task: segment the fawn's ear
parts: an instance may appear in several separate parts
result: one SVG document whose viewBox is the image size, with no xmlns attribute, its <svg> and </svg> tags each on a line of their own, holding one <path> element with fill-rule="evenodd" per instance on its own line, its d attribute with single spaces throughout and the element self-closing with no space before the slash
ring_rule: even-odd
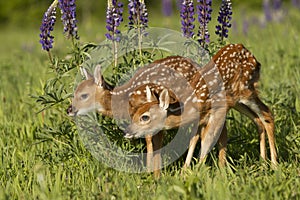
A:
<svg viewBox="0 0 300 200">
<path fill-rule="evenodd" d="M 161 93 L 160 92 L 159 101 L 159 105 L 161 109 L 166 110 L 168 109 L 170 100 L 169 94 L 167 89 L 163 89 Z"/>
<path fill-rule="evenodd" d="M 82 67 L 80 67 L 80 71 L 82 76 L 84 76 L 86 80 L 93 79 L 93 76 L 88 72 L 86 68 Z"/>
<path fill-rule="evenodd" d="M 152 94 L 151 90 L 147 84 L 146 89 L 146 94 L 147 102 L 150 102 L 157 101 L 157 100 L 153 94 Z"/>
<path fill-rule="evenodd" d="M 103 78 L 101 72 L 101 67 L 102 66 L 98 65 L 95 67 L 94 74 L 94 80 L 96 85 L 101 86 L 102 86 L 103 80 Z"/>
</svg>

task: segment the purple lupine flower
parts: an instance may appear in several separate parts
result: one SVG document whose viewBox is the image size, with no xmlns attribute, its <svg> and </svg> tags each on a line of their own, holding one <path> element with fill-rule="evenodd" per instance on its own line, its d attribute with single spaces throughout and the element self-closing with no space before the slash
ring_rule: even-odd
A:
<svg viewBox="0 0 300 200">
<path fill-rule="evenodd" d="M 228 37 L 228 30 L 231 26 L 231 24 L 230 22 L 232 18 L 232 8 L 230 0 L 222 0 L 222 3 L 220 8 L 219 13 L 218 19 L 219 25 L 216 26 L 216 31 L 215 33 L 219 36 L 221 41 L 223 41 L 223 39 Z"/>
<path fill-rule="evenodd" d="M 172 13 L 172 4 L 171 0 L 162 0 L 162 10 L 164 15 L 166 16 L 170 16 Z"/>
<path fill-rule="evenodd" d="M 129 0 L 128 7 L 129 17 L 128 15 L 129 23 L 129 29 L 136 28 L 140 28 L 144 29 L 144 28 L 148 27 L 148 14 L 146 6 L 144 2 L 144 0 Z"/>
<path fill-rule="evenodd" d="M 140 9 L 141 14 L 140 15 L 140 19 L 141 23 L 143 26 L 144 27 L 148 27 L 148 12 L 146 7 L 146 3 L 145 5 L 144 0 L 139 1 L 141 2 Z"/>
<path fill-rule="evenodd" d="M 297 8 L 300 8 L 300 0 L 291 0 L 293 6 Z"/>
<path fill-rule="evenodd" d="M 194 33 L 194 27 L 195 29 L 194 20 L 195 22 L 194 13 L 194 9 L 193 0 L 184 0 L 181 5 L 180 13 L 181 21 L 181 29 L 185 37 L 189 38 L 193 37 Z"/>
<path fill-rule="evenodd" d="M 212 7 L 211 9 L 212 3 L 212 1 L 210 0 L 198 0 L 197 10 L 198 14 L 199 27 L 198 34 L 197 34 L 199 38 L 198 40 L 200 44 L 200 45 L 204 47 L 206 44 L 207 43 L 211 42 L 210 41 L 209 37 L 210 37 L 208 30 L 208 24 L 211 19 Z"/>
<path fill-rule="evenodd" d="M 76 14 L 76 7 L 75 0 L 58 0 L 62 15 L 61 18 L 62 21 L 64 26 L 64 33 L 66 33 L 67 37 L 72 37 L 76 39 L 79 39 L 77 31 L 78 31 L 77 25 Z"/>
<path fill-rule="evenodd" d="M 40 28 L 41 33 L 40 34 L 40 42 L 42 45 L 43 50 L 45 50 L 49 52 L 52 47 L 53 47 L 52 45 L 54 41 L 54 36 L 51 35 L 51 31 L 53 31 L 56 20 L 56 10 L 57 4 L 55 3 L 53 3 L 48 9 L 45 13 Z"/>
<path fill-rule="evenodd" d="M 266 21 L 271 21 L 272 19 L 271 8 L 270 4 L 270 0 L 263 0 L 263 8 L 265 16 Z"/>
<path fill-rule="evenodd" d="M 108 4 L 106 16 L 106 28 L 108 32 L 108 33 L 105 34 L 106 38 L 113 41 L 120 41 L 120 35 L 119 37 L 120 31 L 118 28 L 123 20 L 123 3 L 121 2 L 117 2 L 117 0 L 108 0 Z"/>
<path fill-rule="evenodd" d="M 281 8 L 282 4 L 282 0 L 273 0 L 273 6 L 274 10 L 279 10 Z"/>
</svg>

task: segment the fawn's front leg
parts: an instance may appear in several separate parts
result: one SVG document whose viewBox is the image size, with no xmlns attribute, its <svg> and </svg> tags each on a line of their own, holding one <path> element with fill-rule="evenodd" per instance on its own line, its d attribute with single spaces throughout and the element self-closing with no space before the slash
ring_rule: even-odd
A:
<svg viewBox="0 0 300 200">
<path fill-rule="evenodd" d="M 160 177 L 161 159 L 161 153 L 160 149 L 162 148 L 163 136 L 163 131 L 160 131 L 160 132 L 152 136 L 151 134 L 145 136 L 147 148 L 147 162 L 146 160 L 147 171 L 149 172 L 153 171 L 154 172 L 154 176 L 155 178 L 159 178 Z"/>
<path fill-rule="evenodd" d="M 153 150 L 152 135 L 150 134 L 145 136 L 146 144 L 147 154 L 146 158 L 146 162 L 147 172 L 151 172 L 151 171 L 153 168 Z"/>
<path fill-rule="evenodd" d="M 155 179 L 160 177 L 160 169 L 162 164 L 161 155 L 161 150 L 162 146 L 163 138 L 164 131 L 160 131 L 160 132 L 153 136 L 153 155 L 153 169 Z"/>
</svg>

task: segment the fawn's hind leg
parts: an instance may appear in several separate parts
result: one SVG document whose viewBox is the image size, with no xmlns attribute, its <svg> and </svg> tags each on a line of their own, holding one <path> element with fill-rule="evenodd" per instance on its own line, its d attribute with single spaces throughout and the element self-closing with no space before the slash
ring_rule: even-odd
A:
<svg viewBox="0 0 300 200">
<path fill-rule="evenodd" d="M 226 159 L 227 143 L 228 142 L 227 131 L 226 122 L 224 122 L 224 124 L 220 137 L 218 141 L 218 152 L 219 150 L 218 157 L 219 160 L 218 161 L 219 167 L 224 167 L 226 164 Z"/>
<path fill-rule="evenodd" d="M 221 167 L 225 166 L 226 162 L 226 158 L 227 142 L 227 129 L 225 124 L 218 140 L 219 152 L 218 156 L 219 160 L 219 166 Z M 197 143 L 200 137 L 200 133 L 199 135 L 198 133 L 192 137 L 190 141 L 188 152 L 183 168 L 186 168 L 190 166 L 191 160 L 193 156 L 194 151 Z M 202 129 L 204 132 L 205 127 L 203 127 Z"/>
<path fill-rule="evenodd" d="M 250 108 L 252 112 L 254 112 L 258 117 L 260 121 L 256 120 L 260 123 L 262 123 L 265 130 L 267 134 L 270 148 L 271 160 L 271 161 L 275 166 L 277 163 L 277 155 L 275 143 L 274 126 L 274 122 L 272 114 L 268 107 L 258 98 L 258 96 L 251 97 L 253 98 L 243 99 L 240 102 Z M 264 140 L 262 137 L 264 137 L 264 134 L 261 135 L 261 140 L 263 141 Z"/>
<path fill-rule="evenodd" d="M 205 159 L 207 155 L 208 154 L 219 139 L 223 129 L 226 117 L 227 110 L 224 106 L 219 108 L 212 108 L 208 121 L 208 122 L 201 134 L 201 145 L 200 158 L 200 162 L 204 162 Z"/>
<path fill-rule="evenodd" d="M 185 168 L 189 167 L 192 159 L 195 148 L 198 141 L 200 137 L 200 135 L 201 134 L 197 133 L 193 136 L 192 137 L 190 141 L 187 155 L 184 166 L 182 167 Z"/>
<path fill-rule="evenodd" d="M 258 130 L 260 142 L 260 155 L 262 158 L 262 159 L 266 160 L 266 149 L 265 134 L 266 130 L 264 125 L 261 120 L 257 115 L 256 113 L 252 111 L 249 107 L 241 103 L 237 103 L 234 107 L 234 109 L 250 118 L 256 125 Z"/>
</svg>

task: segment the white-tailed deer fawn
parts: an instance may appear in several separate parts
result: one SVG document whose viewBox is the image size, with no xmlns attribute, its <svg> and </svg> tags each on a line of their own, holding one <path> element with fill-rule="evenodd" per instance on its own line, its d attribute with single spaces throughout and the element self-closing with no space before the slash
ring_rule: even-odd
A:
<svg viewBox="0 0 300 200">
<path fill-rule="evenodd" d="M 200 68 L 196 63 L 194 63 L 189 59 L 178 56 L 173 56 L 156 61 L 138 70 L 130 80 L 125 84 L 114 89 L 105 82 L 101 74 L 101 70 L 100 66 L 97 66 L 94 71 L 94 75 L 90 75 L 84 68 L 82 71 L 86 79 L 79 84 L 76 89 L 72 100 L 72 104 L 68 109 L 68 114 L 72 116 L 85 114 L 90 111 L 95 110 L 103 114 L 111 117 L 124 119 L 129 118 L 135 111 L 135 109 L 147 102 L 146 88 L 155 93 L 160 93 L 164 87 L 162 85 L 167 82 L 174 86 L 179 84 L 188 91 L 189 86 L 191 91 L 193 90 L 190 86 L 192 79 Z M 146 136 L 147 150 L 147 167 L 154 169 L 150 167 L 153 151 L 155 156 L 154 161 L 159 164 L 154 163 L 155 166 L 159 166 L 160 160 L 159 149 L 161 145 L 162 137 L 161 132 L 152 137 L 153 132 Z M 174 105 L 175 108 L 178 107 L 177 97 L 170 92 L 168 95 L 170 105 Z M 154 167 L 156 176 L 159 174 L 159 167 Z M 172 113 L 172 106 L 168 106 Z"/>
<path fill-rule="evenodd" d="M 199 123 L 201 133 L 197 134 L 191 139 L 188 154 L 186 159 L 185 166 L 189 166 L 197 140 L 201 137 L 201 145 L 200 162 L 204 159 L 218 139 L 221 144 L 222 150 L 220 159 L 224 159 L 218 162 L 225 162 L 225 151 L 227 142 L 226 128 L 223 124 L 225 120 L 225 115 L 229 109 L 233 108 L 249 117 L 256 123 L 260 137 L 260 153 L 262 158 L 266 160 L 266 154 L 265 133 L 268 137 L 272 164 L 277 165 L 277 156 L 275 144 L 274 129 L 274 123 L 272 115 L 267 106 L 259 99 L 256 87 L 260 71 L 260 64 L 251 53 L 242 44 L 231 44 L 224 47 L 214 56 L 210 62 L 196 73 L 192 79 L 191 85 L 194 89 L 191 95 L 197 95 L 192 97 L 185 99 L 183 111 L 180 116 L 173 115 L 167 112 L 169 99 L 168 94 L 168 89 L 163 89 L 159 94 L 155 94 L 147 88 L 147 99 L 153 99 L 135 109 L 135 112 L 132 117 L 132 124 L 127 127 L 126 132 L 126 137 L 133 137 L 143 135 L 143 133 L 160 131 L 162 127 L 169 129 L 178 127 L 193 120 L 193 114 L 201 115 Z M 198 109 L 198 114 L 193 110 L 196 106 Z M 219 83 L 220 79 L 217 77 L 220 76 L 223 82 Z M 222 127 L 224 133 L 221 135 Z M 154 98 L 159 95 L 159 98 Z"/>
</svg>

